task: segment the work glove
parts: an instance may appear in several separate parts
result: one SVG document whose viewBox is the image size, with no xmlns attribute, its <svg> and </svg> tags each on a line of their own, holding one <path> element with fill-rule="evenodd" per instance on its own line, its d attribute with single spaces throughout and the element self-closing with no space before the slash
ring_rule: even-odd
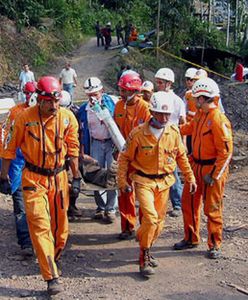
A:
<svg viewBox="0 0 248 300">
<path fill-rule="evenodd" d="M 133 189 L 130 185 L 126 184 L 125 186 L 121 188 L 121 191 L 124 193 L 130 193 L 134 190 Z"/>
<path fill-rule="evenodd" d="M 71 184 L 71 191 L 72 195 L 76 198 L 79 196 L 80 188 L 81 180 L 80 176 L 79 178 L 74 178 L 74 176 Z"/>
<path fill-rule="evenodd" d="M 214 182 L 214 180 L 210 174 L 206 174 L 203 178 L 203 179 L 205 183 L 206 184 L 210 186 L 213 186 Z"/>
<path fill-rule="evenodd" d="M 0 178 L 0 193 L 2 193 L 6 195 L 11 195 L 11 187 L 9 179 L 4 179 Z"/>
<path fill-rule="evenodd" d="M 193 194 L 196 192 L 197 188 L 197 184 L 195 182 L 191 182 L 193 183 L 190 183 L 190 193 Z"/>
</svg>

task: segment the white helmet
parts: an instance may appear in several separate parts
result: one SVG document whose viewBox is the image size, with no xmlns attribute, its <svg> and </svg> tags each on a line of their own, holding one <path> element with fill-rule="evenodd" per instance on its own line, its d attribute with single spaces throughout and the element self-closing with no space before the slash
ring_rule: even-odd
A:
<svg viewBox="0 0 248 300">
<path fill-rule="evenodd" d="M 31 107 L 35 106 L 37 103 L 37 98 L 38 94 L 37 93 L 33 93 L 28 101 L 28 106 Z"/>
<path fill-rule="evenodd" d="M 150 105 L 151 105 L 150 110 L 155 112 L 166 113 L 173 113 L 174 111 L 174 103 L 173 99 L 172 94 L 163 91 L 159 91 L 154 93 L 151 98 Z"/>
<path fill-rule="evenodd" d="M 196 68 L 188 68 L 185 73 L 185 77 L 187 78 L 194 79 L 196 74 L 197 70 Z"/>
<path fill-rule="evenodd" d="M 64 90 L 61 91 L 61 96 L 59 105 L 62 107 L 66 107 L 66 108 L 70 106 L 72 103 L 71 95 L 69 94 L 70 93 Z"/>
<path fill-rule="evenodd" d="M 198 69 L 196 73 L 195 74 L 195 75 L 193 79 L 199 80 L 197 79 L 207 78 L 208 76 L 208 74 L 206 70 L 202 69 Z"/>
<path fill-rule="evenodd" d="M 154 89 L 154 84 L 150 81 L 144 81 L 141 87 L 141 91 L 145 91 L 152 92 Z"/>
<path fill-rule="evenodd" d="M 111 26 L 111 22 L 109 22 L 111 21 L 107 22 L 106 26 L 107 24 L 107 26 Z"/>
<path fill-rule="evenodd" d="M 192 93 L 193 97 L 205 96 L 209 98 L 212 98 L 216 96 L 219 96 L 219 89 L 217 83 L 213 80 L 209 78 L 203 78 L 198 80 L 194 83 L 194 84 L 192 88 Z"/>
<path fill-rule="evenodd" d="M 102 90 L 103 88 L 102 84 L 100 79 L 96 77 L 92 77 L 88 78 L 84 83 L 84 87 L 83 85 L 86 94 L 94 93 Z"/>
<path fill-rule="evenodd" d="M 156 72 L 155 77 L 156 78 L 164 80 L 171 81 L 173 84 L 175 81 L 175 76 L 173 71 L 169 68 L 162 68 L 160 69 Z"/>
</svg>

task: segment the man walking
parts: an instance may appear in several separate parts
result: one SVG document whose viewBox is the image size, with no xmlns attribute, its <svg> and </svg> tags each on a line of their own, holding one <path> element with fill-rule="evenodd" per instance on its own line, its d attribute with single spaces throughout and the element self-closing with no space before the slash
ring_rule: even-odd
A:
<svg viewBox="0 0 248 300">
<path fill-rule="evenodd" d="M 78 126 L 77 121 L 73 114 L 68 110 L 59 107 L 59 101 L 61 93 L 61 88 L 58 80 L 53 77 L 45 76 L 39 80 L 37 85 L 38 101 L 37 105 L 26 110 L 19 115 L 10 131 L 6 141 L 5 152 L 4 150 L 0 180 L 0 191 L 5 194 L 10 194 L 10 185 L 8 177 L 8 172 L 11 161 L 15 158 L 17 147 L 21 148 L 25 161 L 25 165 L 22 176 L 22 186 L 27 218 L 31 240 L 38 259 L 42 276 L 47 282 L 47 290 L 50 295 L 61 292 L 62 288 L 58 280 L 59 272 L 57 265 L 58 261 L 65 246 L 68 236 L 68 226 L 67 211 L 69 202 L 68 195 L 68 184 L 67 173 L 65 167 L 65 157 L 70 157 L 70 165 L 73 176 L 72 185 L 72 189 L 76 196 L 79 192 L 80 188 L 80 181 L 78 165 L 79 148 L 78 135 Z"/>
<path fill-rule="evenodd" d="M 68 62 L 66 62 L 65 67 L 61 72 L 59 78 L 60 85 L 61 83 L 63 87 L 63 90 L 68 91 L 71 96 L 71 98 L 73 98 L 73 94 L 74 88 L 77 84 L 77 76 L 76 72 L 72 67 L 71 69 L 71 64 Z"/>
<path fill-rule="evenodd" d="M 119 157 L 118 178 L 119 188 L 124 192 L 133 188 L 128 181 L 128 169 L 130 164 L 133 167 L 134 171 L 131 177 L 133 181 L 136 195 L 142 214 L 141 224 L 137 232 L 137 236 L 140 246 L 140 258 L 139 262 L 141 275 L 148 276 L 155 274 L 154 267 L 158 267 L 158 262 L 151 254 L 150 250 L 155 241 L 159 236 L 164 226 L 164 221 L 167 208 L 167 202 L 169 194 L 169 189 L 175 181 L 173 173 L 178 163 L 190 188 L 191 193 L 195 192 L 196 188 L 195 179 L 189 164 L 184 146 L 177 126 L 169 124 L 169 119 L 172 112 L 173 114 L 174 104 L 171 95 L 165 92 L 158 92 L 153 95 L 151 102 L 151 109 L 152 118 L 148 121 L 133 130 L 130 134 L 126 145 L 126 149 L 121 152 Z"/>
<path fill-rule="evenodd" d="M 121 77 L 118 83 L 121 99 L 117 103 L 115 109 L 114 115 L 114 119 L 120 130 L 124 138 L 127 139 L 130 132 L 136 127 L 141 124 L 150 119 L 150 114 L 149 110 L 148 105 L 142 98 L 140 92 L 142 82 L 138 73 L 133 72 L 125 74 Z M 119 236 L 121 240 L 131 239 L 135 237 L 136 214 L 135 199 L 135 195 L 132 189 L 125 193 L 122 189 L 118 198 L 120 215 L 121 215 L 121 232 Z M 134 171 L 130 165 L 128 171 L 128 182 L 131 187 L 132 184 L 129 175 Z"/>
<path fill-rule="evenodd" d="M 89 155 L 98 162 L 101 168 L 109 168 L 113 160 L 113 143 L 108 129 L 104 123 L 98 118 L 97 113 L 94 109 L 94 105 L 101 105 L 106 107 L 113 116 L 115 104 L 111 97 L 103 92 L 103 86 L 99 78 L 95 77 L 89 77 L 84 84 L 84 90 L 88 97 L 88 102 L 84 103 L 80 108 L 78 115 L 81 126 L 81 155 L 85 158 L 89 158 Z M 97 206 L 94 218 L 99 220 L 103 220 L 109 223 L 113 223 L 116 218 L 115 214 L 117 205 L 117 190 L 109 190 L 104 196 L 97 191 L 95 193 L 95 201 Z"/>
</svg>

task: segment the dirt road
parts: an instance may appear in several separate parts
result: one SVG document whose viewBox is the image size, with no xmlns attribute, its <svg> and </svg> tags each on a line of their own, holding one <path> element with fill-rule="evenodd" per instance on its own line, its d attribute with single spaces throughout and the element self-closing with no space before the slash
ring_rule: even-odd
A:
<svg viewBox="0 0 248 300">
<path fill-rule="evenodd" d="M 159 265 L 153 278 L 146 280 L 140 277 L 138 263 L 138 244 L 134 241 L 118 241 L 117 236 L 120 231 L 120 218 L 114 225 L 108 225 L 90 220 L 95 208 L 93 197 L 82 194 L 79 201 L 79 206 L 83 209 L 84 215 L 82 219 L 70 224 L 70 238 L 62 260 L 64 292 L 52 299 L 70 300 L 75 299 L 107 299 L 111 300 L 120 299 L 137 300 L 135 299 L 164 300 L 168 299 L 175 300 L 202 300 L 206 299 L 217 300 L 248 299 L 246 295 L 227 284 L 233 284 L 248 291 L 248 226 L 247 216 L 248 166 L 231 174 L 224 198 L 225 212 L 225 226 L 223 249 L 223 258 L 215 261 L 211 261 L 205 257 L 206 251 L 206 218 L 202 218 L 202 243 L 199 248 L 193 250 L 178 252 L 172 251 L 172 245 L 183 237 L 183 225 L 181 217 L 175 218 L 167 217 L 165 230 L 153 249 L 154 256 L 159 259 Z M 34 259 L 24 260 L 17 245 L 14 228 L 14 219 L 12 215 L 12 202 L 10 197 L 0 196 L 0 246 L 0 299 L 7 299 L 12 300 L 24 298 L 29 300 L 34 299 L 40 300 L 47 299 L 46 292 L 46 283 L 42 281 L 37 263 Z M 115 53 L 96 48 L 92 40 L 73 53 L 72 63 L 78 73 L 80 82 L 75 93 L 80 96 L 83 79 L 90 75 L 101 75 L 106 64 L 111 62 L 111 58 Z M 57 75 L 63 65 L 63 61 L 53 73 Z"/>
</svg>

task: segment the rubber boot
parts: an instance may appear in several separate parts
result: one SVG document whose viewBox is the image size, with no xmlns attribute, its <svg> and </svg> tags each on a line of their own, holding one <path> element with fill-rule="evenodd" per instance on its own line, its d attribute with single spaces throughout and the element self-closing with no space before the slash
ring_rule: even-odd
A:
<svg viewBox="0 0 248 300">
<path fill-rule="evenodd" d="M 158 267 L 158 260 L 153 256 L 152 255 L 150 249 L 148 250 L 149 254 L 149 258 L 150 266 L 154 268 Z"/>
<path fill-rule="evenodd" d="M 145 277 L 148 277 L 155 274 L 155 272 L 151 265 L 150 260 L 149 253 L 149 249 L 140 249 L 140 262 L 139 260 L 140 266 L 140 274 Z"/>
<path fill-rule="evenodd" d="M 55 279 L 49 280 L 47 282 L 47 293 L 50 295 L 55 295 L 63 291 L 63 289 L 61 285 L 58 280 L 58 278 L 53 278 Z"/>
</svg>

